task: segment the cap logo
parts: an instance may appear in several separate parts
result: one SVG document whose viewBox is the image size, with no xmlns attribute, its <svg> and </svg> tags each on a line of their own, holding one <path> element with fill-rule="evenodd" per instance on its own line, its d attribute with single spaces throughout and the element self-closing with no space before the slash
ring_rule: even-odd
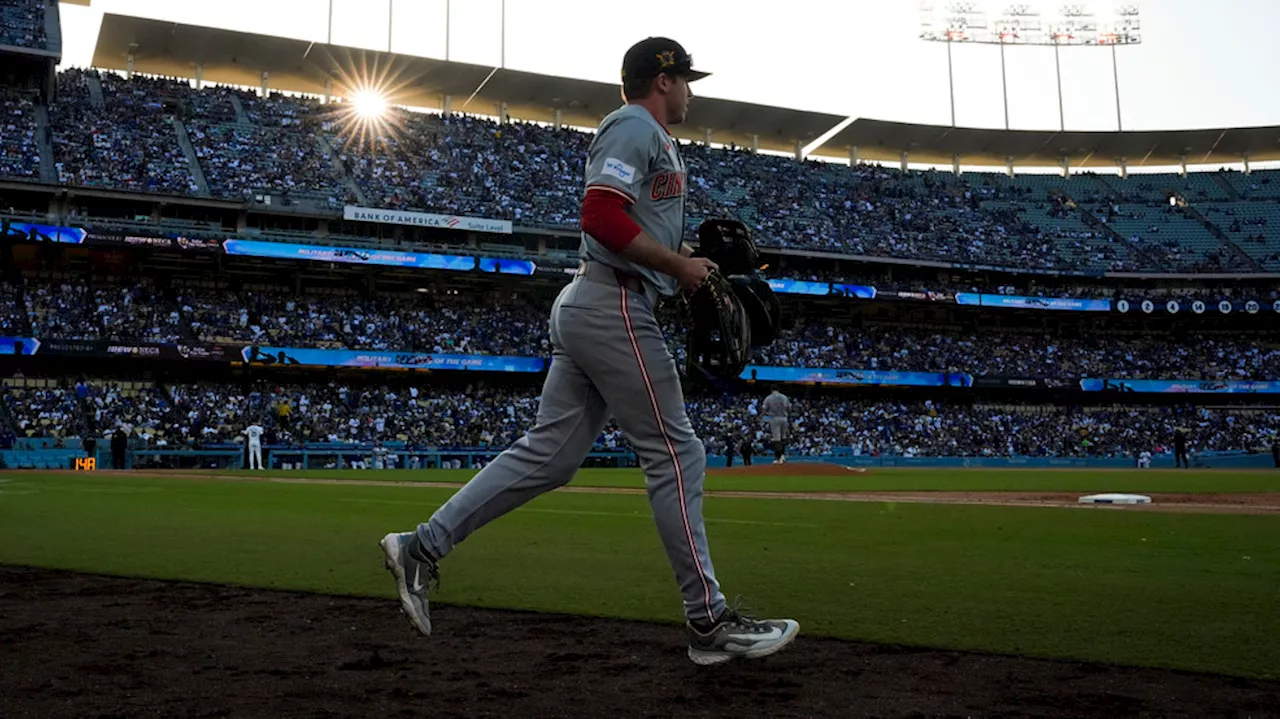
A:
<svg viewBox="0 0 1280 719">
<path fill-rule="evenodd" d="M 662 69 L 674 66 L 676 63 L 674 50 L 668 50 L 655 54 L 658 60 Z"/>
</svg>

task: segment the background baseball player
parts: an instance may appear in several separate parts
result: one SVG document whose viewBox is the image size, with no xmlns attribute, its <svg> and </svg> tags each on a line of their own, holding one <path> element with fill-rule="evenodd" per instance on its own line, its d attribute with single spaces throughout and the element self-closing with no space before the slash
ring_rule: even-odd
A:
<svg viewBox="0 0 1280 719">
<path fill-rule="evenodd" d="M 627 50 L 622 69 L 624 106 L 604 118 L 588 150 L 582 217 L 581 264 L 576 277 L 558 296 L 551 309 L 550 334 L 553 352 L 534 427 L 482 470 L 414 532 L 388 534 L 381 542 L 387 567 L 395 577 L 403 611 L 421 634 L 431 633 L 427 587 L 437 576 L 437 562 L 480 527 L 545 492 L 570 482 L 611 414 L 636 451 L 642 467 L 657 528 L 683 596 L 691 660 L 702 665 L 771 654 L 791 642 L 799 628 L 795 620 L 752 620 L 727 607 L 713 570 L 702 515 L 705 451 L 687 416 L 678 373 L 654 311 L 660 297 L 696 290 L 716 266 L 683 243 L 686 166 L 665 125 L 683 122 L 692 96 L 689 83 L 706 75 L 693 70 L 690 56 L 673 40 L 649 37 Z"/>
<path fill-rule="evenodd" d="M 261 439 L 265 431 L 259 424 L 255 423 L 246 427 L 242 432 L 247 438 L 249 469 L 263 469 Z"/>
<path fill-rule="evenodd" d="M 774 464 L 785 463 L 785 454 L 786 444 L 789 437 L 789 418 L 790 402 L 788 397 L 780 392 L 777 388 L 773 388 L 771 392 L 762 403 L 762 410 L 768 419 L 775 456 Z"/>
</svg>

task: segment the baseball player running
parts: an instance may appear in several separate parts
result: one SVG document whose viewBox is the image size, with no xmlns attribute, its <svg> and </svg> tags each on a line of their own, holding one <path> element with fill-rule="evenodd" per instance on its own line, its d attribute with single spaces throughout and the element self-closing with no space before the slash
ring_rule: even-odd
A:
<svg viewBox="0 0 1280 719">
<path fill-rule="evenodd" d="M 702 516 L 705 451 L 687 416 L 676 367 L 654 313 L 659 298 L 697 289 L 716 265 L 683 244 L 686 167 L 666 126 L 684 121 L 692 94 L 689 83 L 707 75 L 693 70 L 691 58 L 675 40 L 650 37 L 629 48 L 622 65 L 623 106 L 604 118 L 588 150 L 582 212 L 581 265 L 575 278 L 561 292 L 551 308 L 550 331 L 553 353 L 534 427 L 474 477 L 414 532 L 387 534 L 381 542 L 387 568 L 394 576 L 403 611 L 420 634 L 431 634 L 427 588 L 438 576 L 438 563 L 478 528 L 572 479 L 611 414 L 636 451 L 642 466 L 656 526 L 683 596 L 690 659 L 699 665 L 770 655 L 791 642 L 800 628 L 795 620 L 754 620 L 727 606 L 714 572 Z"/>
<path fill-rule="evenodd" d="M 773 388 L 771 392 L 762 403 L 762 410 L 768 418 L 775 455 L 774 465 L 785 463 L 785 452 L 787 440 L 789 436 L 789 425 L 788 414 L 790 407 L 790 402 L 788 397 L 780 392 L 777 388 Z"/>
</svg>

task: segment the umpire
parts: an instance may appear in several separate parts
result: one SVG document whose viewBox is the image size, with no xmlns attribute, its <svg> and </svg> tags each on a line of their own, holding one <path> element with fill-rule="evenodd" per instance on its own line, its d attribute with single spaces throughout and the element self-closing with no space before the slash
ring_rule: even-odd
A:
<svg viewBox="0 0 1280 719">
<path fill-rule="evenodd" d="M 1187 449 L 1187 429 L 1178 426 L 1175 431 L 1174 439 L 1176 467 L 1181 468 L 1189 468 L 1189 461 Z"/>
<path fill-rule="evenodd" d="M 112 469 L 122 470 L 126 468 L 126 461 L 129 439 L 129 435 L 122 426 L 117 428 L 111 437 L 110 446 L 112 457 Z"/>
</svg>

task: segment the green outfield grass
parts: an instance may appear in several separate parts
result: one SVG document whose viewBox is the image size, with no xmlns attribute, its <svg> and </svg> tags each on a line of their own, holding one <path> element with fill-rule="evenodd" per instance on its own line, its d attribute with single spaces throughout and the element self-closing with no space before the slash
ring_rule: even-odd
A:
<svg viewBox="0 0 1280 719">
<path fill-rule="evenodd" d="M 790 499 L 708 498 L 705 509 L 717 573 L 730 597 L 740 593 L 753 612 L 797 617 L 809 635 L 1221 672 L 1280 678 L 1280 517 L 1195 515 L 1130 511 L 831 502 Z M 0 475 L 0 563 L 356 595 L 394 596 L 376 544 L 385 532 L 407 530 L 426 518 L 453 490 L 418 487 L 196 481 L 130 476 L 11 473 Z M 678 622 L 679 596 L 643 496 L 551 493 L 478 532 L 443 563 L 441 602 Z M 866 475 L 855 483 L 874 489 L 1081 489 L 1090 473 L 933 472 L 934 477 L 907 471 Z M 1108 474 L 1088 489 L 1153 489 L 1160 481 L 1178 482 L 1177 490 L 1273 489 L 1266 473 Z M 583 472 L 583 480 L 640 485 L 638 473 Z M 792 489 L 803 481 L 775 477 L 772 486 Z"/>
<path fill-rule="evenodd" d="M 865 473 L 849 473 L 845 476 L 741 476 L 709 475 L 705 483 L 708 489 L 791 492 L 872 491 L 1021 491 L 1108 492 L 1280 492 L 1280 471 L 1163 470 L 995 469 L 872 469 Z M 448 482 L 463 483 L 476 473 L 472 470 L 332 470 L 260 471 L 237 470 L 218 473 L 230 476 L 263 476 Z M 644 487 L 643 474 L 638 470 L 597 470 L 581 470 L 572 482 L 575 487 Z M 787 466 L 801 472 L 803 464 L 793 463 Z"/>
</svg>

